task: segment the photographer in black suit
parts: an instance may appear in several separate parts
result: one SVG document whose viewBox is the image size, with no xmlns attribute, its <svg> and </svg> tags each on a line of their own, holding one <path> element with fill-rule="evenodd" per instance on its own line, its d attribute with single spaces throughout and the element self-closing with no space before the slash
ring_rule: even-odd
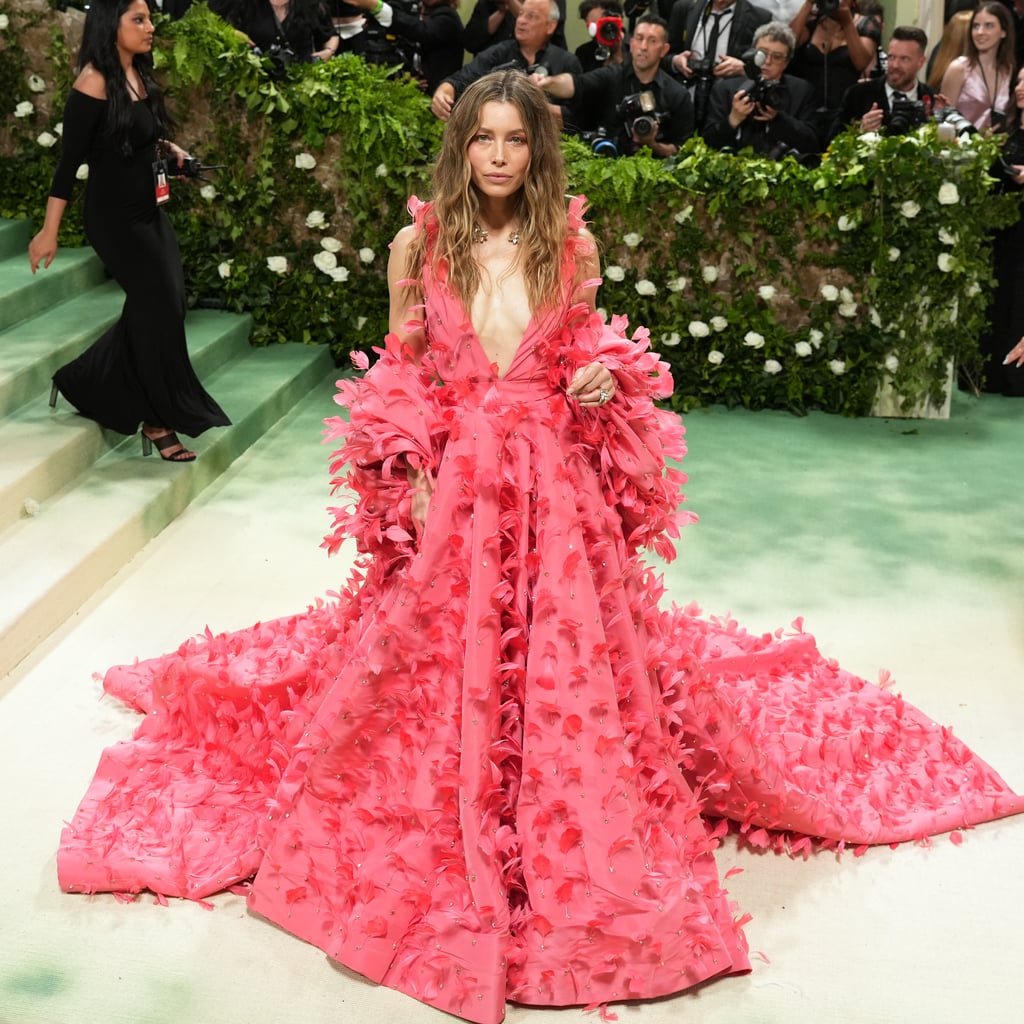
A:
<svg viewBox="0 0 1024 1024">
<path fill-rule="evenodd" d="M 829 134 L 829 140 L 853 123 L 858 124 L 861 132 L 891 131 L 900 134 L 921 123 L 927 118 L 937 94 L 928 86 L 917 79 L 927 60 L 927 38 L 922 29 L 911 26 L 900 26 L 894 29 L 887 51 L 888 57 L 885 78 L 859 83 L 848 89 L 843 98 L 838 116 Z"/>
<path fill-rule="evenodd" d="M 716 82 L 710 94 L 707 120 L 702 134 L 706 142 L 715 148 L 741 150 L 750 146 L 758 154 L 778 159 L 790 154 L 814 154 L 820 151 L 819 137 L 813 125 L 815 106 L 813 88 L 806 81 L 784 73 L 795 49 L 795 35 L 784 22 L 771 21 L 757 29 L 754 36 L 754 57 L 752 63 L 760 67 L 758 78 L 727 78 Z"/>
</svg>

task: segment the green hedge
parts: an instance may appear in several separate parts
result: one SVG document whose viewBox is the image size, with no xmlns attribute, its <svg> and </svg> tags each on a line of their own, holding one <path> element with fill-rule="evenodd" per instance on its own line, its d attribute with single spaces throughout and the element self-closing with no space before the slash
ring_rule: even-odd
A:
<svg viewBox="0 0 1024 1024">
<path fill-rule="evenodd" d="M 678 409 L 707 403 L 865 414 L 884 377 L 911 403 L 938 395 L 951 359 L 969 375 L 977 373 L 977 345 L 991 288 L 988 238 L 1019 215 L 1018 199 L 994 193 L 987 171 L 997 150 L 993 140 L 947 146 L 928 128 L 904 138 L 840 136 L 819 168 L 719 154 L 693 139 L 674 161 L 597 159 L 575 141 L 565 140 L 572 189 L 588 195 L 593 230 L 602 243 L 606 279 L 598 298 L 603 308 L 649 327 L 655 347 L 674 368 Z M 180 22 L 161 22 L 158 61 L 183 144 L 207 163 L 226 165 L 205 188 L 175 181 L 169 209 L 181 241 L 191 293 L 196 299 L 254 313 L 256 344 L 297 341 L 329 344 L 336 357 L 377 344 L 387 324 L 387 243 L 407 220 L 406 197 L 428 194 L 431 161 L 442 130 L 416 86 L 349 56 L 316 66 L 296 66 L 277 82 L 230 28 L 199 4 Z M 4 69 L 0 81 L 5 116 L 0 134 L 1 216 L 41 217 L 58 147 L 44 145 L 55 133 L 67 84 L 76 16 L 52 14 L 41 23 L 38 3 L 8 1 L 9 24 L 0 33 Z M 63 242 L 81 243 L 81 221 L 70 216 Z M 34 35 L 40 44 L 16 46 Z"/>
</svg>

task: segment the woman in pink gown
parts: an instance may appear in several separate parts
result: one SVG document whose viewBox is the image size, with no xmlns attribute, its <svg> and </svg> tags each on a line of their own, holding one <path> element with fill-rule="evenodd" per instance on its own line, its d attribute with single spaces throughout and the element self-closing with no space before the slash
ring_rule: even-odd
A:
<svg viewBox="0 0 1024 1024">
<path fill-rule="evenodd" d="M 645 547 L 671 558 L 683 474 L 665 464 L 685 453 L 680 422 L 654 405 L 673 385 L 641 328 L 629 339 L 621 319 L 606 325 L 594 309 L 598 263 L 579 197 L 567 202 L 557 133 L 540 91 L 522 74 L 490 75 L 467 90 L 447 125 L 431 203 L 411 202 L 414 223 L 396 237 L 389 268 L 392 332 L 365 378 L 338 384 L 351 421 L 329 421 L 340 444 L 331 470 L 352 504 L 337 509 L 328 549 L 354 538 L 364 556 L 343 593 L 294 617 L 186 642 L 175 654 L 109 671 L 104 686 L 146 714 L 133 739 L 110 748 L 60 845 L 59 880 L 67 891 L 157 892 L 196 899 L 251 878 L 251 908 L 370 978 L 480 1024 L 501 1021 L 506 1001 L 557 1006 L 661 996 L 749 967 L 741 924 L 721 887 L 713 853 L 730 818 L 756 843 L 893 843 L 1024 810 L 1024 804 L 981 759 L 899 697 L 850 675 L 819 654 L 808 634 L 751 636 L 736 624 L 660 603 L 662 583 L 641 556 Z"/>
</svg>

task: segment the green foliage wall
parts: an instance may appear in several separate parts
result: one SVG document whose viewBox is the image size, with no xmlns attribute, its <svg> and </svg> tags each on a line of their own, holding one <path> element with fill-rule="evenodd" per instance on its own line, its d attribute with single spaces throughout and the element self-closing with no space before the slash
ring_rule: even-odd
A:
<svg viewBox="0 0 1024 1024">
<path fill-rule="evenodd" d="M 709 403 L 863 414 L 869 410 L 881 380 L 889 378 L 909 403 L 936 396 L 950 359 L 972 374 L 990 290 L 989 237 L 1019 214 L 1018 200 L 994 193 L 987 171 L 997 150 L 993 140 L 945 146 L 930 128 L 907 138 L 841 136 L 819 168 L 719 154 L 694 139 L 672 163 L 637 157 L 612 161 L 595 158 L 576 142 L 565 141 L 572 188 L 588 195 L 593 230 L 602 243 L 605 283 L 598 297 L 602 308 L 649 327 L 654 346 L 674 367 L 677 408 Z M 190 288 L 195 298 L 253 312 L 256 344 L 294 341 L 329 344 L 337 357 L 377 344 L 387 326 L 387 244 L 407 219 L 406 197 L 429 194 L 429 174 L 442 130 L 418 89 L 352 57 L 292 69 L 277 82 L 230 29 L 200 4 L 183 21 L 161 23 L 158 62 L 179 127 L 177 140 L 206 163 L 224 165 L 208 185 L 174 182 L 170 209 L 182 246 Z M 71 79 L 75 14 L 41 16 L 40 0 L 2 0 L 0 11 L 10 16 L 0 35 L 5 70 L 0 74 L 2 215 L 41 217 L 56 157 L 60 107 Z M 62 241 L 82 242 L 80 219 L 70 217 Z"/>
</svg>

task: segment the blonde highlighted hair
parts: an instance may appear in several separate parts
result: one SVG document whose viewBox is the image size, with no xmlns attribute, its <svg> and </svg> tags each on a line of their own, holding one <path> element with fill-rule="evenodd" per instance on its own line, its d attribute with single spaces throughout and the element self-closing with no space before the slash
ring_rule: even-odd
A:
<svg viewBox="0 0 1024 1024">
<path fill-rule="evenodd" d="M 542 93 L 519 71 L 504 71 L 488 74 L 470 85 L 457 101 L 445 129 L 441 151 L 433 172 L 433 206 L 425 229 L 410 246 L 408 276 L 417 279 L 427 258 L 427 235 L 434 235 L 430 257 L 433 269 L 443 266 L 449 287 L 465 309 L 469 309 L 480 284 L 480 268 L 473 257 L 474 231 L 479 222 L 479 196 L 472 182 L 467 150 L 480 125 L 481 109 L 488 102 L 513 104 L 522 116 L 530 159 L 522 190 L 513 197 L 520 238 L 516 255 L 521 267 L 532 313 L 556 305 L 562 298 L 561 265 L 567 234 L 565 169 L 556 124 Z"/>
</svg>

